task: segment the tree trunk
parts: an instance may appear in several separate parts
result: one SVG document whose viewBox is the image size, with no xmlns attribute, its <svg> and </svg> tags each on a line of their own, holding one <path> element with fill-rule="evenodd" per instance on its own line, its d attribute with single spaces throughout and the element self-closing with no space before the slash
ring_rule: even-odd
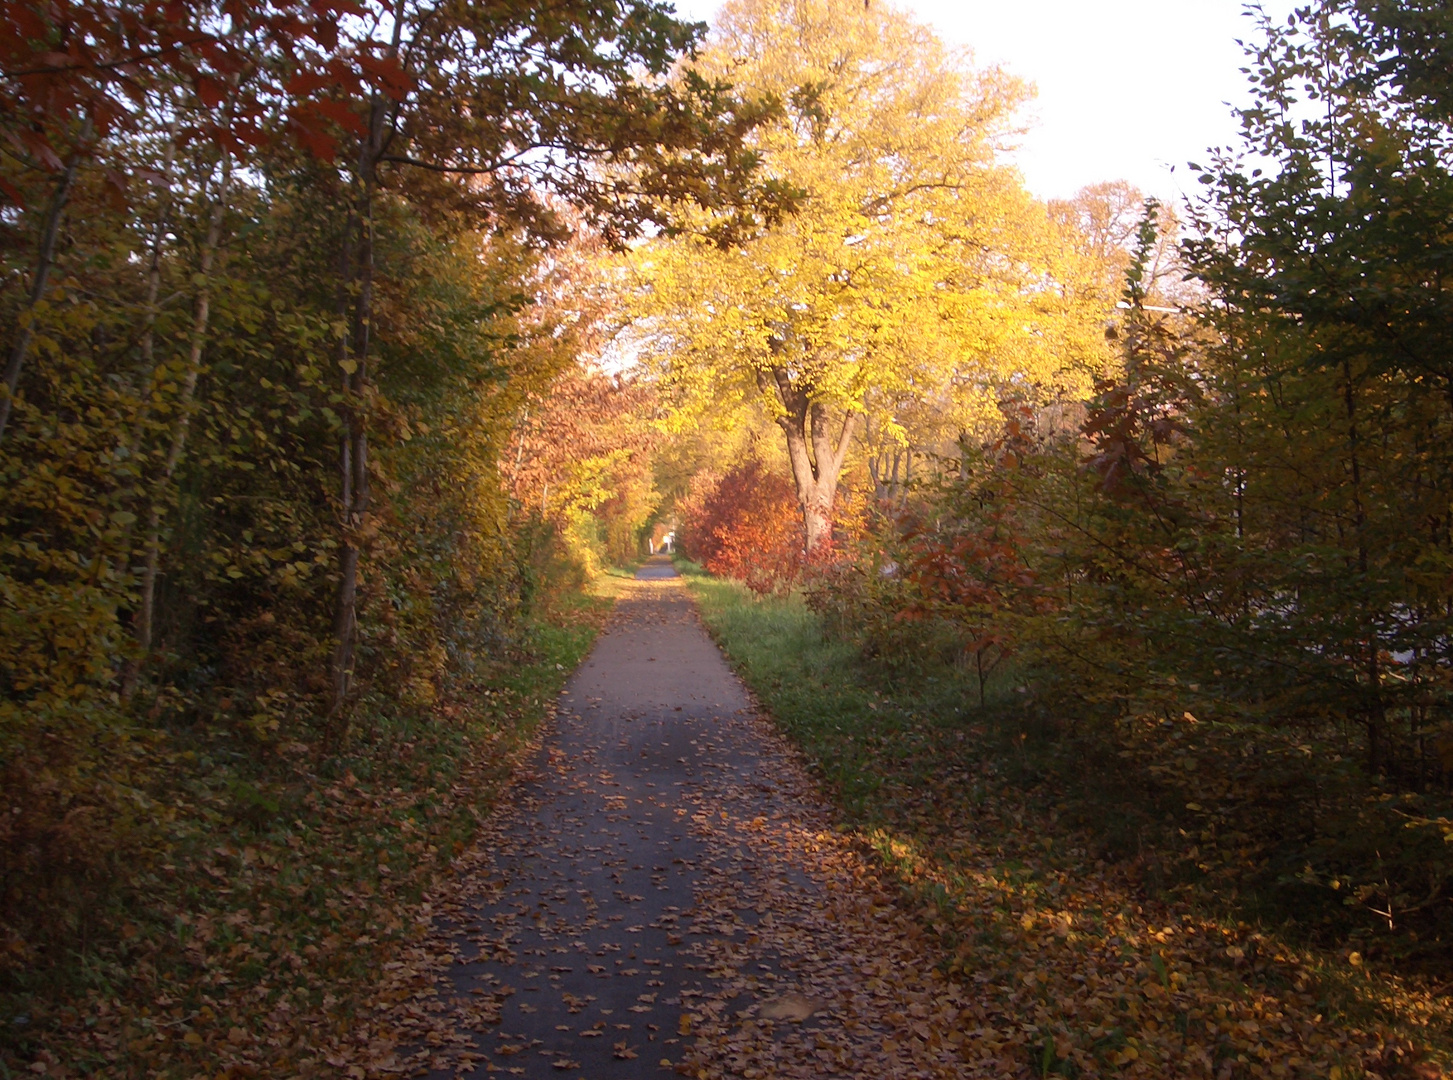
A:
<svg viewBox="0 0 1453 1080">
<path fill-rule="evenodd" d="M 857 414 L 850 410 L 845 412 L 840 426 L 835 424 L 826 405 L 809 399 L 806 389 L 794 384 L 787 369 L 775 366 L 769 373 L 762 373 L 758 383 L 765 389 L 773 389 L 784 409 L 777 422 L 785 434 L 790 466 L 803 515 L 805 551 L 810 555 L 817 554 L 831 540 L 832 514 L 837 487 L 850 443 Z"/>
<path fill-rule="evenodd" d="M 1343 359 L 1343 390 L 1348 429 L 1347 438 L 1354 518 L 1353 522 L 1357 548 L 1357 568 L 1361 587 L 1367 590 L 1369 578 L 1369 554 L 1366 533 L 1366 517 L 1363 500 L 1360 454 L 1360 435 L 1356 405 L 1356 389 L 1350 361 Z M 1380 645 L 1375 617 L 1369 617 L 1366 627 L 1366 654 L 1364 658 L 1368 692 L 1365 716 L 1367 735 L 1367 768 L 1370 775 L 1377 775 L 1386 765 L 1383 735 L 1386 724 L 1386 707 L 1381 694 Z"/>
<path fill-rule="evenodd" d="M 159 311 L 162 258 L 171 208 L 172 174 L 176 130 L 173 124 L 165 150 L 162 186 L 159 195 L 146 281 L 145 327 L 141 340 L 142 365 L 138 390 L 138 408 L 128 446 L 128 461 L 138 462 L 154 388 L 155 368 L 155 329 Z M 143 602 L 133 620 L 133 633 L 141 648 L 123 666 L 120 682 L 120 695 L 123 702 L 129 700 L 137 685 L 145 653 L 150 647 L 152 635 L 152 620 L 144 581 Z M 157 505 L 154 497 L 149 505 L 148 526 L 158 524 Z M 154 597 L 154 565 L 149 545 L 145 561 L 153 576 L 150 595 Z M 122 549 L 129 558 L 132 527 L 128 526 Z M 136 480 L 139 489 L 145 486 L 144 470 L 138 469 Z"/>
<path fill-rule="evenodd" d="M 348 725 L 346 707 L 353 681 L 357 640 L 357 605 L 363 539 L 366 535 L 370 495 L 368 467 L 368 365 L 371 331 L 374 258 L 373 196 L 375 191 L 377 164 L 385 149 L 389 114 L 388 102 L 376 98 L 371 108 L 369 128 L 359 156 L 357 202 L 350 219 L 343 255 L 344 303 L 350 290 L 355 295 L 351 331 L 340 344 L 340 365 L 343 370 L 343 387 L 347 404 L 343 413 L 344 433 L 340 456 L 340 508 L 341 514 L 339 580 L 333 623 L 335 645 L 330 664 L 333 697 L 329 711 L 329 741 L 336 746 L 346 735 Z"/>
<path fill-rule="evenodd" d="M 8 357 L 4 374 L 5 394 L 0 400 L 0 441 L 4 438 L 23 367 L 33 335 L 33 317 L 35 308 L 45 296 L 53 263 L 59 228 L 75 178 L 80 154 L 76 149 L 71 155 L 60 177 L 43 221 L 35 272 L 26 310 L 21 320 L 21 325 Z M 89 139 L 90 124 L 87 120 L 81 140 Z"/>
<path fill-rule="evenodd" d="M 143 416 L 151 393 L 155 370 L 155 329 L 159 311 L 162 258 L 170 212 L 172 158 L 175 144 L 174 138 L 169 138 L 164 156 L 163 179 L 153 231 L 151 250 L 148 263 L 145 308 L 145 328 L 141 339 L 142 369 L 140 392 Z M 136 433 L 139 440 L 140 424 Z"/>
<path fill-rule="evenodd" d="M 219 247 L 232 171 L 230 155 L 224 151 L 218 189 L 209 217 L 208 227 L 199 256 L 199 285 L 191 328 L 186 372 L 178 398 L 176 419 L 157 491 L 151 500 L 148 513 L 146 551 L 140 598 L 135 631 L 143 662 L 151 647 L 154 634 L 155 591 L 159 571 L 160 539 L 162 504 L 175 476 L 188 440 L 197 384 L 210 321 L 210 289 L 216 253 Z M 123 696 L 129 696 L 135 685 L 135 675 L 123 680 Z"/>
<path fill-rule="evenodd" d="M 370 500 L 367 429 L 369 401 L 368 363 L 371 331 L 374 258 L 374 225 L 372 200 L 376 187 L 377 167 L 390 141 L 394 105 L 376 93 L 371 101 L 367 131 L 359 151 L 356 176 L 357 200 L 344 236 L 339 315 L 345 308 L 350 290 L 355 295 L 352 328 L 339 343 L 344 395 L 344 435 L 340 456 L 340 574 L 333 621 L 335 645 L 330 662 L 332 694 L 323 749 L 325 753 L 345 740 L 349 721 L 347 706 L 354 675 L 358 626 L 357 607 L 361 558 Z M 401 6 L 395 10 L 390 55 L 399 57 L 405 20 Z M 356 237 L 357 251 L 351 251 Z"/>
<path fill-rule="evenodd" d="M 163 256 L 172 207 L 173 171 L 179 122 L 174 118 L 169 128 L 163 158 L 161 181 L 146 280 L 145 328 L 140 343 L 142 362 L 138 392 L 140 405 L 130 446 L 133 458 L 140 449 L 155 378 L 155 327 L 160 314 L 159 305 Z"/>
<path fill-rule="evenodd" d="M 341 347 L 342 384 L 349 403 L 344 412 L 344 430 L 340 454 L 340 545 L 339 584 L 335 604 L 333 628 L 335 643 L 330 665 L 333 696 L 329 714 L 339 740 L 345 732 L 344 712 L 351 686 L 355 662 L 357 629 L 357 600 L 361 554 L 360 543 L 369 501 L 366 421 L 362 396 L 365 389 L 368 327 L 371 310 L 372 262 L 371 179 L 361 180 L 357 210 L 350 217 L 350 229 L 357 228 L 355 253 L 353 237 L 345 241 L 345 269 L 356 292 L 351 332 Z"/>
</svg>

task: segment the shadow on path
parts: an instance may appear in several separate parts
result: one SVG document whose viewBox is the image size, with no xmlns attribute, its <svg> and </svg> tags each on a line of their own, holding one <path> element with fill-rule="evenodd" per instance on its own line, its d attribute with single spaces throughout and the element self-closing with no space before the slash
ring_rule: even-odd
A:
<svg viewBox="0 0 1453 1080">
<path fill-rule="evenodd" d="M 914 925 L 891 903 L 860 853 L 835 832 L 795 754 L 763 719 L 703 628 L 681 583 L 655 579 L 662 560 L 619 601 L 610 627 L 568 684 L 531 776 L 514 785 L 465 869 L 465 887 L 436 924 L 454 960 L 441 996 L 453 1033 L 434 1053 L 434 1075 L 482 1074 L 610 1080 L 682 1073 L 694 1076 L 962 1076 L 961 991 L 939 977 Z"/>
<path fill-rule="evenodd" d="M 653 557 L 645 564 L 636 571 L 635 577 L 640 580 L 664 580 L 680 577 L 669 557 L 659 555 Z"/>
</svg>

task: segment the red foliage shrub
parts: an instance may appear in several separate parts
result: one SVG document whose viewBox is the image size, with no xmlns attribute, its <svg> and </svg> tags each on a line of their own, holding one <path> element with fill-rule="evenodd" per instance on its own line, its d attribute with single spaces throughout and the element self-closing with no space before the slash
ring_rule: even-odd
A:
<svg viewBox="0 0 1453 1080">
<path fill-rule="evenodd" d="M 789 480 L 766 470 L 761 463 L 753 459 L 719 477 L 702 473 L 678 508 L 678 543 L 684 551 L 715 574 L 740 580 L 759 595 L 787 589 L 802 571 L 802 523 L 794 490 Z"/>
<path fill-rule="evenodd" d="M 1004 436 L 969 474 L 945 480 L 936 490 L 920 490 L 905 502 L 873 502 L 866 491 L 843 505 L 842 541 L 829 560 L 815 566 L 805 585 L 807 604 L 822 615 L 828 633 L 861 644 L 864 655 L 893 670 L 918 672 L 946 664 L 976 676 L 982 700 L 989 675 L 1012 650 L 1013 629 L 1019 616 L 1039 610 L 1040 589 L 1023 556 L 1024 532 L 1011 491 L 1028 450 L 1021 423 L 1010 416 Z"/>
<path fill-rule="evenodd" d="M 704 565 L 706 560 L 715 550 L 709 507 L 722 480 L 721 474 L 709 469 L 696 474 L 691 481 L 686 494 L 675 505 L 677 520 L 675 543 L 677 548 L 692 559 Z"/>
</svg>

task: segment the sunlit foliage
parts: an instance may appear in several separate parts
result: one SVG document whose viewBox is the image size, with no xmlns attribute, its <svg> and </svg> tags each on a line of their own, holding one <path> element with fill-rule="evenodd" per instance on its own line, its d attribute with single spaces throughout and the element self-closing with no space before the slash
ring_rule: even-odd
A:
<svg viewBox="0 0 1453 1080">
<path fill-rule="evenodd" d="M 1025 87 L 997 69 L 975 70 L 924 27 L 886 5 L 836 0 L 742 0 L 726 5 L 701 60 L 705 68 L 735 81 L 748 98 L 781 100 L 785 112 L 751 137 L 770 174 L 805 193 L 801 210 L 775 226 L 728 246 L 692 230 L 637 250 L 633 262 L 642 287 L 637 310 L 683 424 L 724 399 L 752 402 L 779 426 L 803 514 L 808 549 L 827 539 L 839 478 L 858 432 L 876 449 L 985 429 L 1008 383 L 1047 399 L 1084 392 L 1106 362 L 1097 322 L 1105 303 L 1083 271 L 1081 256 L 998 156 L 1012 136 Z"/>
<path fill-rule="evenodd" d="M 1453 730 L 1449 709 L 1449 393 L 1442 343 L 1449 327 L 1443 278 L 1450 188 L 1444 129 L 1428 85 L 1373 46 L 1379 27 L 1353 5 L 1327 4 L 1288 23 L 1263 23 L 1252 69 L 1256 104 L 1242 114 L 1248 156 L 1219 155 L 1201 170 L 1204 190 L 1177 258 L 1190 285 L 1151 295 L 1168 225 L 1163 210 L 1148 203 L 1128 261 L 1122 305 L 1108 331 L 1121 360 L 1067 424 L 1026 399 L 1006 401 L 1000 437 L 963 446 L 949 468 L 927 478 L 865 548 L 860 569 L 824 583 L 816 601 L 839 631 L 898 669 L 1011 657 L 1016 675 L 1035 687 L 1031 712 L 1079 755 L 1142 770 L 1143 784 L 1116 802 L 1158 842 L 1176 880 L 1292 922 L 1297 933 L 1326 942 L 1349 941 L 1398 970 L 1441 970 L 1448 961 L 1453 863 L 1449 857 Z M 1161 820 L 1145 807 L 1175 805 Z"/>
</svg>

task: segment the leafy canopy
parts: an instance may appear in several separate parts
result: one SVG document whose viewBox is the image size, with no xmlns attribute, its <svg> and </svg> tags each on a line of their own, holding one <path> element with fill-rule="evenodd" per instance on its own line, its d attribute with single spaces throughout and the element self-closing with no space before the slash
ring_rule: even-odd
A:
<svg viewBox="0 0 1453 1080">
<path fill-rule="evenodd" d="M 1025 85 L 995 69 L 973 71 L 963 54 L 947 49 L 929 30 L 892 9 L 841 0 L 736 0 L 725 7 L 699 61 L 707 75 L 732 80 L 747 100 L 781 99 L 784 112 L 750 137 L 770 176 L 807 193 L 799 212 L 747 242 L 723 248 L 693 234 L 653 243 L 636 251 L 633 265 L 644 285 L 638 308 L 665 381 L 676 394 L 683 429 L 725 395 L 740 403 L 761 398 L 775 417 L 791 411 L 794 396 L 841 414 L 879 416 L 893 439 L 904 437 L 898 415 L 911 404 L 939 398 L 962 424 L 987 416 L 1001 384 L 1011 381 L 1057 387 L 1082 381 L 1078 370 L 1101 362 L 1094 339 L 1068 341 L 1062 331 L 1069 294 L 1051 264 L 1068 254 L 1043 211 L 995 156 L 1015 131 L 1015 111 L 1029 94 Z"/>
</svg>

